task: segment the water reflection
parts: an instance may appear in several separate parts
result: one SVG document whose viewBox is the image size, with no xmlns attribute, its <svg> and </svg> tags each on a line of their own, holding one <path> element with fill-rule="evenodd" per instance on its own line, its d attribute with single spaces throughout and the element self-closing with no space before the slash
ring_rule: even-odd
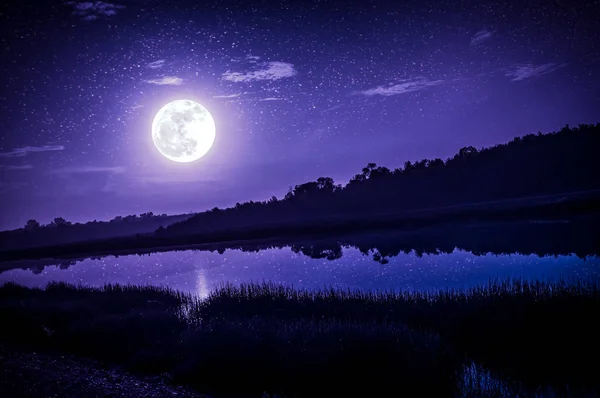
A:
<svg viewBox="0 0 600 398">
<path fill-rule="evenodd" d="M 216 247 L 207 245 L 200 250 L 173 251 L 139 255 L 113 256 L 64 261 L 48 260 L 9 265 L 14 268 L 0 274 L 0 282 L 13 281 L 31 286 L 43 286 L 52 280 L 101 286 L 104 282 L 165 285 L 206 296 L 218 283 L 268 280 L 309 288 L 321 287 L 327 285 L 369 289 L 421 289 L 472 286 L 496 277 L 545 278 L 584 278 L 597 277 L 600 260 L 596 249 L 597 235 L 568 225 L 545 225 L 527 224 L 518 226 L 475 227 L 446 229 L 414 233 L 374 233 L 313 241 L 249 243 Z"/>
<path fill-rule="evenodd" d="M 192 291 L 204 296 L 219 283 L 268 280 L 310 288 L 328 285 L 356 288 L 385 289 L 390 288 L 421 289 L 441 287 L 460 287 L 478 284 L 494 277 L 512 276 L 529 278 L 566 277 L 586 278 L 595 275 L 600 262 L 596 257 L 585 260 L 573 256 L 541 257 L 533 255 L 489 255 L 477 256 L 467 252 L 457 250 L 450 254 L 432 255 L 400 254 L 385 264 L 374 262 L 360 253 L 357 249 L 344 249 L 344 260 L 335 262 L 325 259 L 314 259 L 293 253 L 290 249 L 269 249 L 256 253 L 244 252 L 237 250 L 227 251 L 222 255 L 216 253 L 197 251 L 168 252 L 142 256 L 107 257 L 99 260 L 86 259 L 65 270 L 57 266 L 48 266 L 40 273 L 34 274 L 26 270 L 11 270 L 0 275 L 0 282 L 11 280 L 31 286 L 43 286 L 51 281 L 63 281 L 88 285 L 101 285 L 107 282 L 166 285 L 186 291 Z"/>
</svg>

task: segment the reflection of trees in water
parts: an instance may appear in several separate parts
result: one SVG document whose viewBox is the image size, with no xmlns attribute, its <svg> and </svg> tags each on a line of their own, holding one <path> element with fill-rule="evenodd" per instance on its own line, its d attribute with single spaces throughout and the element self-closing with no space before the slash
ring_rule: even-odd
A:
<svg viewBox="0 0 600 398">
<path fill-rule="evenodd" d="M 366 256 L 371 256 L 373 260 L 381 264 L 388 264 L 390 258 L 395 257 L 402 253 L 408 254 L 413 253 L 420 258 L 425 254 L 431 254 L 435 255 L 444 254 L 448 254 L 452 252 L 444 252 L 440 251 L 428 252 L 419 248 L 398 248 L 391 250 L 389 248 L 377 247 L 377 244 L 373 247 L 358 243 L 352 244 L 344 242 L 344 243 L 332 241 L 326 245 L 321 243 L 318 247 L 313 245 L 304 246 L 296 245 L 292 245 L 291 248 L 294 253 L 301 253 L 313 259 L 319 259 L 336 260 L 341 258 L 343 254 L 343 248 L 354 248 L 359 250 L 359 252 Z"/>
<path fill-rule="evenodd" d="M 33 273 L 37 275 L 42 273 L 48 264 L 43 263 L 39 262 L 35 262 L 33 263 L 27 264 L 20 267 L 14 267 L 17 268 L 26 269 L 30 269 Z M 66 260 L 58 263 L 54 262 L 52 265 L 56 265 L 59 269 L 64 270 L 68 269 L 72 265 L 76 264 L 77 262 L 83 260 Z"/>
<path fill-rule="evenodd" d="M 544 256 L 575 255 L 581 258 L 600 255 L 600 234 L 593 221 L 580 222 L 548 224 L 520 223 L 511 223 L 486 226 L 449 226 L 420 231 L 376 233 L 342 237 L 316 241 L 282 241 L 278 243 L 265 243 L 221 244 L 193 250 L 216 252 L 222 255 L 227 250 L 236 250 L 255 253 L 263 250 L 291 248 L 292 252 L 316 259 L 338 260 L 343 257 L 343 248 L 354 248 L 364 255 L 381 264 L 387 264 L 389 259 L 399 255 L 413 253 L 418 257 L 429 255 L 451 254 L 457 248 L 479 256 L 490 254 L 500 255 L 515 254 Z M 54 260 L 46 263 L 36 262 L 18 266 L 14 268 L 30 269 L 37 274 L 41 273 L 46 265 L 58 265 L 60 269 L 66 269 L 84 259 L 62 261 L 58 263 Z M 150 256 L 159 252 L 138 253 L 137 256 Z M 96 260 L 107 257 L 95 256 L 88 258 Z M 177 251 L 190 251 L 182 249 Z"/>
<path fill-rule="evenodd" d="M 305 243 L 283 244 L 275 246 L 280 248 L 291 246 L 292 252 L 301 253 L 312 258 L 333 260 L 342 258 L 342 247 L 355 248 L 365 256 L 371 256 L 377 263 L 386 264 L 390 258 L 403 254 L 413 253 L 418 257 L 429 255 L 451 254 L 457 248 L 478 256 L 490 254 L 501 255 L 515 254 L 544 256 L 575 255 L 581 258 L 599 255 L 600 234 L 591 222 L 572 223 L 540 224 L 526 223 L 472 227 L 442 227 L 425 231 L 351 236 L 325 241 L 321 241 L 317 244 L 309 242 Z M 237 247 L 246 252 L 246 247 Z"/>
<path fill-rule="evenodd" d="M 336 260 L 342 257 L 342 246 L 338 243 L 328 244 L 324 244 L 320 243 L 318 244 L 312 244 L 304 245 L 293 244 L 290 246 L 292 251 L 297 254 L 301 253 L 307 256 L 315 259 L 319 259 Z"/>
</svg>

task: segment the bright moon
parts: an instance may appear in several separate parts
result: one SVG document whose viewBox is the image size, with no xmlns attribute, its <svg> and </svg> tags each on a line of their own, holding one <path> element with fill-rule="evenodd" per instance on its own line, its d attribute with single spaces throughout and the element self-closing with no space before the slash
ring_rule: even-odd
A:
<svg viewBox="0 0 600 398">
<path fill-rule="evenodd" d="M 159 110 L 153 120 L 152 127 L 152 139 L 159 152 L 168 159 L 178 162 L 192 162 L 204 156 L 211 148 L 215 139 L 215 123 L 209 111 L 203 105 L 191 100 L 176 100 L 165 105 Z"/>
</svg>

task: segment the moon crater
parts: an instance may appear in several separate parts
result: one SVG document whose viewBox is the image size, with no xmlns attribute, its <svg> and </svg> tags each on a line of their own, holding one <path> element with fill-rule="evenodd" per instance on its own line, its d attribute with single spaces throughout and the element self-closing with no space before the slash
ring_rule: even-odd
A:
<svg viewBox="0 0 600 398">
<path fill-rule="evenodd" d="M 215 123 L 209 111 L 203 105 L 191 100 L 176 100 L 165 105 L 157 112 L 152 124 L 152 136 L 154 144 L 160 153 L 168 159 L 178 162 L 192 162 L 204 156 L 211 148 L 215 139 Z"/>
</svg>

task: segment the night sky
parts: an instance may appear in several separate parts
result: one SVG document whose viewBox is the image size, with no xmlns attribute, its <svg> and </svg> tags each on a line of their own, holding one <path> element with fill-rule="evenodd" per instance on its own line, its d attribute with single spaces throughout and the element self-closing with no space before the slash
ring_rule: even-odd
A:
<svg viewBox="0 0 600 398">
<path fill-rule="evenodd" d="M 78 2 L 9 0 L 0 10 L 0 229 L 19 228 L 31 217 L 45 224 L 58 215 L 72 221 L 107 220 L 116 216 L 143 212 L 182 213 L 284 195 L 290 186 L 328 175 L 343 184 L 370 161 L 393 169 L 408 160 L 451 156 L 463 146 L 491 146 L 528 133 L 556 131 L 566 124 L 600 123 L 600 5 L 593 1 L 318 1 L 158 1 Z M 163 105 L 175 99 L 195 99 L 210 111 L 216 123 L 216 142 L 206 156 L 192 163 L 177 163 L 164 158 L 154 146 L 151 136 L 152 118 Z"/>
</svg>

